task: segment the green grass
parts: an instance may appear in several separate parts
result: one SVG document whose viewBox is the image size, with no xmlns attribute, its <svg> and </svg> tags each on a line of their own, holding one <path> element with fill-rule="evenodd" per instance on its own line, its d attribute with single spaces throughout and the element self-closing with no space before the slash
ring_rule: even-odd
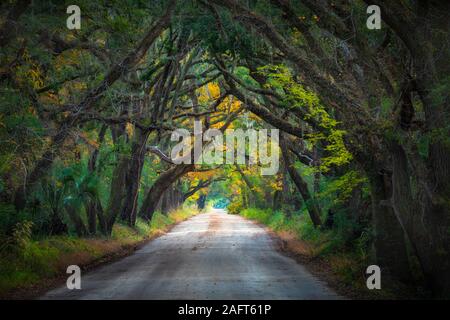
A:
<svg viewBox="0 0 450 320">
<path fill-rule="evenodd" d="M 183 207 L 172 212 L 165 216 L 157 211 L 149 224 L 139 218 L 134 229 L 119 223 L 114 225 L 111 237 L 79 238 L 71 236 L 55 236 L 39 240 L 29 239 L 24 242 L 22 247 L 12 252 L 0 251 L 0 296 L 4 296 L 10 291 L 19 287 L 27 287 L 64 273 L 68 265 L 75 264 L 80 266 L 89 264 L 105 256 L 122 250 L 128 246 L 135 244 L 154 236 L 164 233 L 170 225 L 186 219 L 197 213 L 193 208 Z"/>
<path fill-rule="evenodd" d="M 304 213 L 300 214 L 296 214 L 288 218 L 283 212 L 279 211 L 274 212 L 270 209 L 247 208 L 241 211 L 241 215 L 249 219 L 251 219 L 268 226 L 270 228 L 275 231 L 285 231 L 292 232 L 299 239 L 314 241 L 318 241 L 323 240 L 324 234 L 315 228 L 308 217 Z"/>
</svg>

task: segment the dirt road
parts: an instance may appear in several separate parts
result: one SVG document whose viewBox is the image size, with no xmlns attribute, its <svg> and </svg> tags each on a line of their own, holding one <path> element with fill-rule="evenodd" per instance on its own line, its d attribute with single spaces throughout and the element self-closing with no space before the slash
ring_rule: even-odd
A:
<svg viewBox="0 0 450 320">
<path fill-rule="evenodd" d="M 263 228 L 239 216 L 226 214 L 223 210 L 214 210 L 209 213 L 199 215 L 179 224 L 168 233 L 150 242 L 130 256 L 81 275 L 81 290 L 70 290 L 64 287 L 48 292 L 42 299 L 335 299 L 339 297 L 295 261 L 277 252 L 274 241 Z"/>
</svg>

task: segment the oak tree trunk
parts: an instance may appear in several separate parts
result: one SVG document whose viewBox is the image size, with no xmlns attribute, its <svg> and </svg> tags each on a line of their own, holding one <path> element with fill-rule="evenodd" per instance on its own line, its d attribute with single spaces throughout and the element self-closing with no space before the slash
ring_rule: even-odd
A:
<svg viewBox="0 0 450 320">
<path fill-rule="evenodd" d="M 302 196 L 306 206 L 311 219 L 315 227 L 322 225 L 320 214 L 320 209 L 315 198 L 309 192 L 307 183 L 303 179 L 294 167 L 294 163 L 289 153 L 289 150 L 286 144 L 285 138 L 281 134 L 280 139 L 280 147 L 282 151 L 283 158 L 286 165 L 286 168 L 291 178 Z"/>
<path fill-rule="evenodd" d="M 146 196 L 140 209 L 139 214 L 141 217 L 148 221 L 152 219 L 154 213 L 157 205 L 161 198 L 164 192 L 177 180 L 182 176 L 193 169 L 194 165 L 182 164 L 173 167 L 160 174 L 156 181 L 153 184 Z"/>
</svg>

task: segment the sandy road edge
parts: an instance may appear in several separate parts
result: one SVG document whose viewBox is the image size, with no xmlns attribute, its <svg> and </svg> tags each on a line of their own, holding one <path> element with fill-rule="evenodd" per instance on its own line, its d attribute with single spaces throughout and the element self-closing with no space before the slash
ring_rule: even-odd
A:
<svg viewBox="0 0 450 320">
<path fill-rule="evenodd" d="M 298 263 L 305 267 L 310 273 L 327 284 L 329 288 L 333 290 L 345 299 L 356 300 L 415 300 L 416 298 L 410 288 L 401 287 L 395 291 L 391 292 L 374 292 L 365 288 L 365 281 L 360 287 L 356 287 L 345 284 L 341 277 L 333 269 L 329 261 L 324 257 L 319 257 L 307 254 L 303 249 L 298 249 L 304 246 L 308 246 L 308 242 L 297 239 L 284 232 L 278 232 L 263 224 L 257 221 L 241 216 L 243 218 L 254 223 L 264 229 L 270 235 L 274 242 L 276 249 L 282 254 L 293 259 Z"/>
<path fill-rule="evenodd" d="M 318 257 L 312 257 L 295 249 L 296 245 L 302 241 L 290 237 L 286 237 L 283 233 L 277 232 L 265 225 L 257 221 L 239 215 L 240 217 L 257 225 L 265 230 L 273 240 L 276 250 L 285 256 L 291 258 L 306 268 L 313 276 L 326 283 L 327 286 L 345 299 L 369 299 L 370 297 L 366 296 L 361 292 L 347 286 L 343 286 L 339 277 L 333 271 L 330 265 L 325 259 Z"/>
<path fill-rule="evenodd" d="M 187 218 L 188 219 L 181 220 L 167 226 L 166 229 L 159 232 L 144 239 L 131 244 L 122 245 L 117 251 L 107 253 L 100 257 L 87 263 L 80 263 L 79 265 L 83 273 L 91 271 L 107 264 L 115 262 L 133 254 L 137 250 L 154 240 L 170 232 L 176 226 L 204 212 L 200 212 Z M 64 285 L 67 279 L 67 273 L 62 273 L 52 277 L 40 279 L 39 283 L 25 287 L 18 288 L 6 293 L 0 297 L 0 300 L 36 300 L 50 290 L 56 289 Z"/>
</svg>

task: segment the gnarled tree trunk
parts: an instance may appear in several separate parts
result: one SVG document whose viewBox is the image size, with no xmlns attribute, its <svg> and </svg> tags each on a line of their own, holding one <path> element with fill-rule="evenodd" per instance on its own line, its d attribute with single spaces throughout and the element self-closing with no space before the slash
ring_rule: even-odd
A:
<svg viewBox="0 0 450 320">
<path fill-rule="evenodd" d="M 111 235 L 113 226 L 116 220 L 117 216 L 119 216 L 123 201 L 126 195 L 124 186 L 125 184 L 125 178 L 128 166 L 128 157 L 121 155 L 118 160 L 118 163 L 114 169 L 112 178 L 110 196 L 105 218 L 106 226 L 106 231 L 108 235 Z"/>
<path fill-rule="evenodd" d="M 134 226 L 136 221 L 136 213 L 137 213 L 139 189 L 140 180 L 146 152 L 146 144 L 149 132 L 141 132 L 141 130 L 137 130 L 135 140 L 133 143 L 131 154 L 131 158 L 128 171 L 126 175 L 126 192 L 127 196 L 124 201 L 124 205 L 121 214 L 121 219 L 127 222 L 129 226 Z"/>
<path fill-rule="evenodd" d="M 404 282 L 411 281 L 410 267 L 406 248 L 405 235 L 397 218 L 392 208 L 384 204 L 390 197 L 390 193 L 387 189 L 386 182 L 387 177 L 378 173 L 373 173 L 369 178 L 371 190 L 372 206 L 372 218 L 375 236 L 374 242 L 376 258 L 376 262 L 384 273 L 394 277 Z"/>
<path fill-rule="evenodd" d="M 309 192 L 307 184 L 300 175 L 295 168 L 291 157 L 289 153 L 290 152 L 287 146 L 285 138 L 281 134 L 280 139 L 280 146 L 285 164 L 288 172 L 291 178 L 302 196 L 302 197 L 305 202 L 308 212 L 313 223 L 316 228 L 322 224 L 320 214 L 320 209 L 314 197 Z"/>
<path fill-rule="evenodd" d="M 159 200 L 165 191 L 177 180 L 182 176 L 193 169 L 195 165 L 186 164 L 182 164 L 174 166 L 162 173 L 161 173 L 148 192 L 139 211 L 139 216 L 150 222 L 154 213 Z"/>
<path fill-rule="evenodd" d="M 440 212 L 435 210 L 435 207 L 426 191 L 421 190 L 415 198 L 411 189 L 409 163 L 404 149 L 394 141 L 390 147 L 393 158 L 393 174 L 392 178 L 393 186 L 392 205 L 398 218 L 401 222 L 404 229 L 410 239 L 423 271 L 426 281 L 430 288 L 437 296 L 444 297 L 448 297 L 450 293 L 450 275 L 448 271 L 450 268 L 450 248 L 448 227 L 450 217 Z"/>
</svg>

